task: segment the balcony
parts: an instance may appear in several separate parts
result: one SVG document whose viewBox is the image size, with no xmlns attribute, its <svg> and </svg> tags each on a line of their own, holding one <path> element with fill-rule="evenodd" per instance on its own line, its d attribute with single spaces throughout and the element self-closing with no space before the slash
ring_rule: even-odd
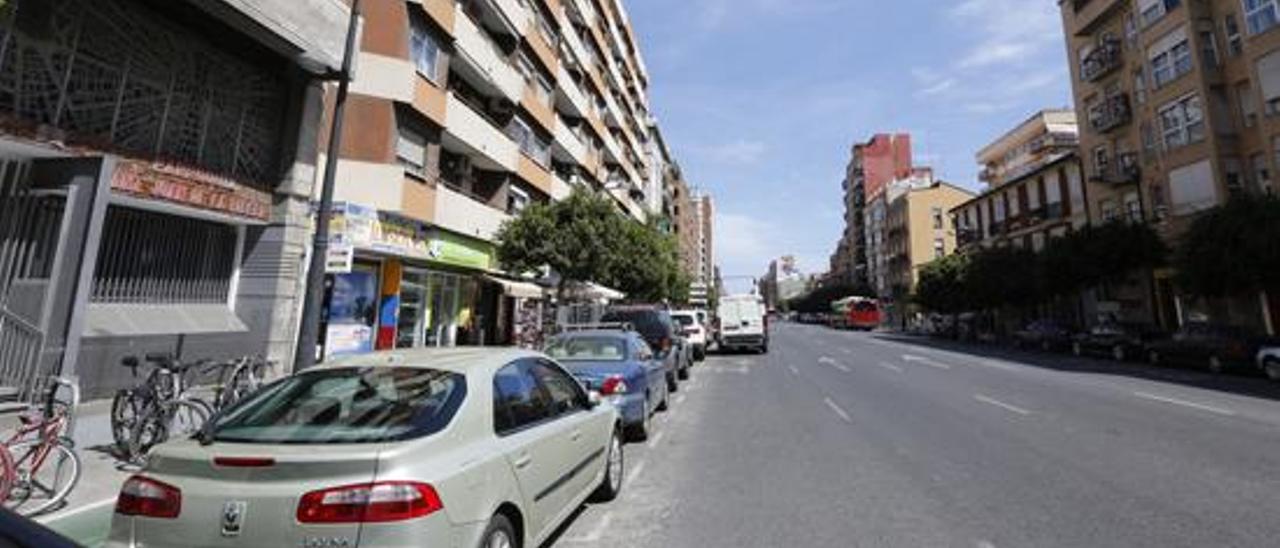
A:
<svg viewBox="0 0 1280 548">
<path fill-rule="evenodd" d="M 517 145 L 493 123 L 476 109 L 461 99 L 454 93 L 449 93 L 446 103 L 446 131 L 444 140 L 449 149 L 462 148 L 472 155 L 476 155 L 485 160 L 476 164 L 480 167 L 495 170 L 515 171 L 519 150 Z"/>
<path fill-rule="evenodd" d="M 1136 153 L 1120 154 L 1118 163 L 1104 166 L 1092 173 L 1088 179 L 1092 182 L 1118 186 L 1138 183 L 1141 178 L 1141 167 Z"/>
<path fill-rule="evenodd" d="M 574 133 L 572 128 L 564 120 L 560 120 L 555 126 L 554 135 L 554 145 L 558 152 L 562 152 L 565 154 L 556 154 L 563 160 L 571 159 L 575 162 L 581 165 L 587 165 L 587 150 L 586 146 L 581 139 Z"/>
<path fill-rule="evenodd" d="M 562 110 L 566 111 L 577 117 L 586 117 L 591 111 L 587 97 L 583 93 L 576 81 L 572 78 L 569 72 L 563 66 L 558 70 L 557 77 L 558 103 L 562 104 Z"/>
<path fill-rule="evenodd" d="M 1084 82 L 1095 82 L 1123 65 L 1123 55 L 1121 43 L 1117 38 L 1102 42 L 1098 47 L 1082 60 L 1080 76 Z"/>
<path fill-rule="evenodd" d="M 510 218 L 507 214 L 445 185 L 438 185 L 435 199 L 435 224 L 451 231 L 485 240 L 491 241 L 503 222 Z"/>
<path fill-rule="evenodd" d="M 1089 108 L 1089 120 L 1090 126 L 1096 133 L 1105 133 L 1129 123 L 1132 119 L 1132 111 L 1127 94 L 1120 94 L 1108 98 Z"/>
<path fill-rule="evenodd" d="M 492 0 L 492 3 L 497 6 L 498 11 L 515 32 L 517 34 L 523 33 L 529 28 L 533 21 L 533 15 L 516 0 Z"/>
<path fill-rule="evenodd" d="M 458 56 L 463 62 L 456 65 L 459 71 L 471 75 L 484 82 L 490 87 L 492 92 L 500 93 L 513 102 L 518 102 L 522 99 L 525 82 L 520 73 L 506 61 L 506 55 L 484 30 L 459 7 L 456 15 L 454 31 Z"/>
<path fill-rule="evenodd" d="M 1129 0 L 1072 0 L 1074 15 L 1074 24 L 1069 26 L 1075 29 L 1076 36 L 1086 36 L 1093 33 L 1096 28 L 1107 21 L 1109 16 L 1119 11 L 1119 9 L 1127 5 Z"/>
</svg>

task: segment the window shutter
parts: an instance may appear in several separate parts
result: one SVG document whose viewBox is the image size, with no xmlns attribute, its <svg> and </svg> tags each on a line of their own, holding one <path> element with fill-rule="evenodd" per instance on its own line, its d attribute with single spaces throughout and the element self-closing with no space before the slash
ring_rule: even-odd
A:
<svg viewBox="0 0 1280 548">
<path fill-rule="evenodd" d="M 1270 102 L 1274 100 L 1280 99 L 1280 48 L 1261 58 L 1257 63 L 1257 67 L 1262 93 L 1263 102 Z"/>
</svg>

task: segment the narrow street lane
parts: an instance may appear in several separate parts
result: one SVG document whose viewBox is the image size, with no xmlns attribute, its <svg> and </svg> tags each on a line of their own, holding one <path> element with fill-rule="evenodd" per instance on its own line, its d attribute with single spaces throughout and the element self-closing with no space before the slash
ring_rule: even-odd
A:
<svg viewBox="0 0 1280 548">
<path fill-rule="evenodd" d="M 986 547 L 1069 546 L 1272 546 L 1280 531 L 1274 516 L 1280 497 L 1280 390 L 1257 379 L 1219 379 L 1193 371 L 1163 370 L 1068 357 L 1011 353 L 791 324 L 776 326 L 770 355 L 714 356 L 702 365 L 650 443 L 630 446 L 628 487 L 617 504 L 586 507 L 553 543 L 557 546 L 929 546 Z"/>
</svg>

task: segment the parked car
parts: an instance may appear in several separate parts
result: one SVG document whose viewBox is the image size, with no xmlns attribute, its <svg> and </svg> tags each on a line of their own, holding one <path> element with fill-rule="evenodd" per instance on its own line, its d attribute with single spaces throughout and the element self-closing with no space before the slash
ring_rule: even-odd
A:
<svg viewBox="0 0 1280 548">
<path fill-rule="evenodd" d="M 650 420 L 653 413 L 668 408 L 669 392 L 665 380 L 666 372 L 663 365 L 640 335 L 632 331 L 589 330 L 565 333 L 549 339 L 545 350 L 547 354 L 561 363 L 589 390 L 598 392 L 620 410 L 623 424 L 630 438 L 639 442 L 647 439 L 651 431 Z"/>
<path fill-rule="evenodd" d="M 1210 323 L 1194 322 L 1186 324 L 1166 340 L 1153 343 L 1148 346 L 1147 353 L 1148 361 L 1153 364 L 1179 364 L 1205 367 L 1212 373 L 1222 373 L 1228 369 L 1240 367 L 1253 362 L 1262 346 L 1261 340 L 1244 328 Z"/>
<path fill-rule="evenodd" d="M 620 419 L 616 408 L 587 391 L 556 362 L 538 352 L 491 348 L 396 351 L 343 359 L 285 377 L 240 402 L 217 417 L 195 438 L 174 441 L 155 447 L 147 468 L 126 480 L 117 498 L 108 546 L 446 546 L 539 546 L 589 497 L 610 501 L 621 492 L 624 463 Z"/>
<path fill-rule="evenodd" d="M 640 334 L 660 358 L 667 363 L 669 389 L 673 392 L 678 390 L 678 381 L 689 378 L 689 367 L 693 362 L 691 348 L 679 331 L 668 310 L 658 305 L 629 305 L 610 307 L 602 317 L 600 322 L 629 324 Z"/>
<path fill-rule="evenodd" d="M 1259 352 L 1256 359 L 1259 369 L 1269 378 L 1274 381 L 1280 381 L 1280 343 L 1265 345 Z"/>
<path fill-rule="evenodd" d="M 1096 326 L 1083 333 L 1076 335 L 1071 343 L 1072 353 L 1077 356 L 1092 355 L 1101 355 L 1109 357 L 1117 361 L 1140 360 L 1147 350 L 1148 345 L 1161 340 L 1167 336 L 1155 326 L 1137 323 L 1108 322 Z"/>
<path fill-rule="evenodd" d="M 1072 344 L 1074 335 L 1073 330 L 1061 323 L 1051 320 L 1039 320 L 1030 323 L 1024 328 L 1013 333 L 1013 343 L 1020 348 L 1036 348 L 1046 351 L 1051 351 L 1069 348 Z"/>
<path fill-rule="evenodd" d="M 719 303 L 720 333 L 719 348 L 723 350 L 749 349 L 764 353 L 768 352 L 769 339 L 766 321 L 767 312 L 762 298 L 757 295 L 736 295 L 723 297 Z"/>
<path fill-rule="evenodd" d="M 677 322 L 683 333 L 692 346 L 693 360 L 698 361 L 705 360 L 707 348 L 708 336 L 705 322 L 700 318 L 706 314 L 696 311 L 691 310 L 687 311 L 675 311 L 671 313 L 672 318 Z"/>
</svg>

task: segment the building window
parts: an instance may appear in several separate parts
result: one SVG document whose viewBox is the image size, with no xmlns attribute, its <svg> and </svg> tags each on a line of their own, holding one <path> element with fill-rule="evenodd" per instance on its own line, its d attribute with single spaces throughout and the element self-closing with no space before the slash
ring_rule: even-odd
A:
<svg viewBox="0 0 1280 548">
<path fill-rule="evenodd" d="M 1250 157 L 1250 161 L 1256 183 L 1259 189 L 1269 188 L 1271 183 L 1271 175 L 1266 156 L 1264 153 L 1258 153 Z"/>
<path fill-rule="evenodd" d="M 1257 124 L 1258 116 L 1258 106 L 1251 82 L 1244 82 L 1236 86 L 1236 94 L 1242 120 L 1245 127 L 1252 127 Z"/>
<path fill-rule="evenodd" d="M 1136 102 L 1140 105 L 1145 104 L 1147 97 L 1147 88 L 1145 74 L 1142 68 L 1138 68 L 1133 71 L 1134 93 Z"/>
<path fill-rule="evenodd" d="M 1258 34 L 1268 30 L 1280 23 L 1280 0 L 1243 0 L 1245 15 L 1250 34 Z"/>
<path fill-rule="evenodd" d="M 1096 174 L 1101 175 L 1110 172 L 1110 155 L 1108 147 L 1106 145 L 1097 147 L 1093 151 L 1093 157 Z"/>
<path fill-rule="evenodd" d="M 1192 67 L 1191 49 L 1189 41 L 1186 35 L 1186 29 L 1182 28 L 1171 33 L 1162 38 L 1153 45 L 1149 51 L 1153 83 L 1156 88 L 1162 87 L 1191 71 Z"/>
<path fill-rule="evenodd" d="M 110 205 L 106 215 L 90 299 L 94 303 L 162 304 L 224 304 L 229 302 L 232 279 L 238 264 L 237 254 L 239 230 L 230 225 Z"/>
<path fill-rule="evenodd" d="M 1148 156 L 1148 160 L 1153 159 L 1157 148 L 1157 142 L 1155 138 L 1154 132 L 1150 123 L 1143 122 L 1140 128 L 1144 149 Z"/>
<path fill-rule="evenodd" d="M 398 129 L 396 148 L 397 161 L 407 172 L 421 177 L 425 177 L 426 159 L 426 140 L 421 134 L 402 124 Z"/>
<path fill-rule="evenodd" d="M 1227 39 L 1228 49 L 1228 54 L 1233 57 L 1241 54 L 1243 50 L 1243 41 L 1239 25 L 1235 14 L 1231 13 L 1224 16 L 1224 28 Z"/>
<path fill-rule="evenodd" d="M 1220 63 L 1217 49 L 1215 33 L 1211 30 L 1202 30 L 1199 35 L 1202 51 L 1203 62 L 1205 67 L 1218 67 Z"/>
<path fill-rule="evenodd" d="M 1139 5 L 1143 27 L 1148 27 L 1163 18 L 1166 14 L 1179 6 L 1182 0 L 1139 0 Z"/>
<path fill-rule="evenodd" d="M 1259 77 L 1259 85 L 1262 95 L 1262 102 L 1266 115 L 1271 116 L 1280 115 L 1280 49 L 1276 49 L 1259 59 L 1257 63 L 1257 73 Z"/>
<path fill-rule="evenodd" d="M 1124 201 L 1125 213 L 1129 221 L 1136 223 L 1143 221 L 1143 216 L 1139 192 L 1130 192 L 1124 195 Z"/>
<path fill-rule="evenodd" d="M 1165 149 L 1172 149 L 1201 141 L 1204 137 L 1205 130 L 1202 110 L 1199 95 L 1191 94 L 1164 106 L 1159 111 L 1159 117 L 1161 122 Z"/>
<path fill-rule="evenodd" d="M 423 15 L 419 14 L 418 10 L 410 9 L 410 15 L 411 30 L 410 43 L 411 56 L 415 64 L 416 70 L 430 81 L 439 83 L 439 72 L 441 50 L 437 40 L 430 30 L 430 26 Z"/>
<path fill-rule="evenodd" d="M 1138 29 L 1135 17 L 1133 13 L 1126 13 L 1124 20 L 1124 28 L 1126 39 L 1131 47 L 1137 45 L 1138 33 Z"/>
<path fill-rule="evenodd" d="M 944 228 L 943 212 L 941 208 L 935 206 L 932 210 L 933 226 L 935 230 L 940 230 Z"/>
<path fill-rule="evenodd" d="M 522 51 L 517 58 L 517 68 L 522 75 L 527 85 L 533 89 L 539 102 L 545 106 L 552 107 L 554 99 L 554 87 L 550 80 L 538 70 Z"/>
<path fill-rule="evenodd" d="M 944 258 L 946 254 L 945 241 L 939 237 L 934 240 L 934 258 L 939 259 Z"/>
<path fill-rule="evenodd" d="M 511 215 L 519 215 L 528 205 L 530 201 L 529 194 L 522 189 L 512 186 L 508 188 L 507 205 L 507 213 Z"/>
<path fill-rule="evenodd" d="M 506 129 L 506 134 L 519 146 L 520 150 L 544 168 L 550 168 L 550 142 L 533 130 L 531 125 L 519 116 L 514 116 Z"/>
<path fill-rule="evenodd" d="M 1117 220 L 1120 216 L 1120 212 L 1117 203 L 1114 199 L 1104 199 L 1099 204 L 1099 209 L 1103 222 L 1109 222 Z"/>
</svg>

